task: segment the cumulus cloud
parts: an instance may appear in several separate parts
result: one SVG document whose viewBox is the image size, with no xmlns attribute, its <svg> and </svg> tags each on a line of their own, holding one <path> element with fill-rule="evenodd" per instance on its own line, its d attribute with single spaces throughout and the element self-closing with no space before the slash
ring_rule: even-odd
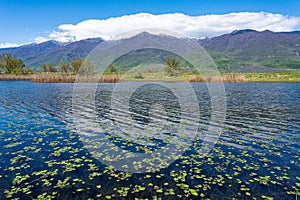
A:
<svg viewBox="0 0 300 200">
<path fill-rule="evenodd" d="M 143 13 L 128 15 L 101 20 L 97 19 L 86 20 L 75 24 L 63 24 L 58 26 L 58 30 L 52 32 L 46 37 L 37 37 L 35 42 L 40 42 L 51 39 L 63 42 L 98 37 L 108 40 L 113 36 L 129 31 L 137 29 L 148 29 L 150 28 L 172 30 L 188 37 L 194 37 L 198 38 L 205 37 L 211 37 L 231 32 L 235 30 L 246 29 L 254 29 L 260 31 L 266 30 L 277 31 L 291 31 L 296 29 L 300 24 L 300 18 L 298 17 L 285 16 L 280 14 L 275 14 L 263 12 L 240 12 L 238 13 L 234 13 L 219 15 L 213 15 L 191 16 L 180 13 L 165 14 L 155 15 L 147 13 Z"/>
<path fill-rule="evenodd" d="M 11 43 L 0 43 L 0 48 L 4 48 L 17 47 L 22 45 L 23 44 Z"/>
</svg>

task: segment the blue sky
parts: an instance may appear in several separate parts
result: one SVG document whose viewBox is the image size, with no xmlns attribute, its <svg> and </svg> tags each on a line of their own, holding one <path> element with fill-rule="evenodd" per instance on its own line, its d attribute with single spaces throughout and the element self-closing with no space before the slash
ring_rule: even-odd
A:
<svg viewBox="0 0 300 200">
<path fill-rule="evenodd" d="M 209 0 L 205 1 L 197 0 L 167 0 L 163 1 L 149 0 L 131 0 L 117 1 L 87 0 L 83 1 L 73 0 L 54 0 L 50 1 L 36 0 L 0 0 L 0 44 L 9 43 L 13 43 L 22 44 L 36 41 L 38 36 L 46 38 L 54 31 L 59 31 L 58 27 L 63 24 L 76 24 L 83 21 L 91 19 L 104 19 L 141 13 L 147 13 L 157 15 L 172 13 L 182 13 L 189 16 L 197 16 L 213 14 L 226 14 L 234 12 L 259 12 L 263 11 L 267 13 L 281 14 L 284 16 L 291 16 L 300 17 L 300 0 L 246 0 Z"/>
</svg>

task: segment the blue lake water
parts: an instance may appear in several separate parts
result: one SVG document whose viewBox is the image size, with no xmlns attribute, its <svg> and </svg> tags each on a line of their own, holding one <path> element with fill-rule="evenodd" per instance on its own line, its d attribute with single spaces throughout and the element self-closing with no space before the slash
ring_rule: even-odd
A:
<svg viewBox="0 0 300 200">
<path fill-rule="evenodd" d="M 79 133 L 70 128 L 70 122 L 75 123 L 72 118 L 72 106 L 73 84 L 43 84 L 21 81 L 0 81 L 0 199 L 123 199 L 146 198 L 153 199 L 157 198 L 166 199 L 259 199 L 299 199 L 300 192 L 300 83 L 224 83 L 226 94 L 226 117 L 224 123 L 223 132 L 210 152 L 206 157 L 199 156 L 198 148 L 201 144 L 201 139 L 196 139 L 185 153 L 168 166 L 156 172 L 134 173 L 119 171 L 96 158 L 91 153 L 87 143 L 80 140 Z M 178 103 L 169 92 L 152 84 L 142 90 L 130 101 L 132 116 L 139 126 L 149 123 L 149 117 L 151 96 L 158 101 L 169 103 L 162 108 L 167 109 L 168 117 L 172 116 L 174 123 L 181 115 Z M 105 119 L 110 111 L 111 93 L 114 84 L 99 84 L 96 96 L 97 118 Z M 200 111 L 199 126 L 206 124 L 210 116 L 210 99 L 205 83 L 193 83 L 192 86 L 196 93 Z M 151 151 L 153 147 L 142 144 L 136 145 L 125 136 L 119 137 L 113 136 L 109 140 L 121 148 L 134 152 Z M 156 148 L 164 148 L 163 140 L 153 138 L 149 143 L 160 143 Z M 120 118 L 116 119 L 126 123 L 126 118 Z M 118 113 L 127 112 L 119 109 Z"/>
</svg>

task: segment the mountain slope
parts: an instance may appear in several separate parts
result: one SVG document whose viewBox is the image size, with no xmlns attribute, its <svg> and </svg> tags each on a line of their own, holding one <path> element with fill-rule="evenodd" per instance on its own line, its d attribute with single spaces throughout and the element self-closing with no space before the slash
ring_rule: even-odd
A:
<svg viewBox="0 0 300 200">
<path fill-rule="evenodd" d="M 9 52 L 16 56 L 17 57 L 22 57 L 23 59 L 30 56 L 31 55 L 42 54 L 42 53 L 57 49 L 65 45 L 66 44 L 55 41 L 51 40 L 42 43 L 36 44 L 35 43 L 13 48 L 8 48 L 0 49 L 0 53 Z"/>
<path fill-rule="evenodd" d="M 300 31 L 292 32 L 277 32 L 279 33 L 268 31 L 259 32 L 252 30 L 241 30 L 213 38 L 205 42 L 203 46 L 215 59 L 217 64 L 221 67 L 243 65 L 260 66 L 258 65 L 273 67 L 296 68 L 300 68 Z"/>
<path fill-rule="evenodd" d="M 235 31 L 231 33 L 211 38 L 206 38 L 202 40 L 197 40 L 211 55 L 215 60 L 217 66 L 223 69 L 229 69 L 237 72 L 239 68 L 248 69 L 252 67 L 254 72 L 257 66 L 261 66 L 277 68 L 289 68 L 300 69 L 300 31 L 290 32 L 278 32 L 264 31 L 260 32 L 248 29 Z M 68 43 L 61 43 L 54 41 L 48 41 L 43 43 L 26 45 L 20 47 L 12 48 L 0 49 L 0 53 L 10 52 L 17 57 L 23 60 L 26 65 L 38 69 L 44 63 L 51 63 L 56 65 L 61 61 L 67 62 L 76 58 L 83 58 L 87 56 L 91 50 L 104 41 L 100 38 L 94 38 Z M 123 56 L 114 62 L 119 66 L 123 66 L 127 68 L 145 63 L 163 63 L 164 59 L 169 56 L 174 56 L 168 52 L 164 52 L 151 49 L 152 50 L 131 52 L 128 56 Z M 148 33 L 142 33 L 138 36 L 145 40 L 152 35 Z M 163 35 L 158 35 L 155 37 L 167 37 Z M 176 41 L 175 37 L 174 42 Z"/>
<path fill-rule="evenodd" d="M 61 61 L 68 62 L 73 59 L 86 57 L 89 52 L 104 40 L 100 38 L 92 38 L 90 39 L 83 40 L 70 43 L 61 43 L 54 41 L 49 41 L 37 44 L 30 44 L 15 48 L 0 49 L 0 53 L 4 53 L 9 52 L 15 56 L 23 60 L 26 65 L 39 70 L 40 65 L 46 63 L 50 63 L 56 65 Z"/>
<path fill-rule="evenodd" d="M 142 49 L 135 50 L 123 55 L 116 59 L 113 63 L 120 69 L 125 71 L 126 70 L 142 69 L 142 71 L 160 71 L 164 70 L 165 61 L 169 57 L 176 57 L 184 67 L 186 72 L 190 69 L 191 65 L 180 56 L 172 52 L 161 49 L 154 48 L 152 47 L 157 46 L 152 44 L 159 44 L 163 46 L 163 47 L 167 46 L 171 46 L 171 44 L 178 44 L 181 48 L 182 49 L 186 49 L 190 47 L 184 43 L 186 45 L 180 45 L 182 42 L 182 40 L 186 40 L 186 38 L 178 38 L 173 36 L 165 35 L 154 35 L 146 32 L 142 32 L 132 37 L 123 40 L 125 46 L 130 46 L 131 43 L 149 45 L 150 47 Z"/>
<path fill-rule="evenodd" d="M 41 54 L 37 57 L 32 57 L 29 59 L 23 61 L 30 66 L 35 66 L 37 67 L 44 63 L 51 63 L 55 65 L 59 65 L 57 64 L 62 61 L 67 62 L 71 61 L 73 59 L 86 57 L 90 51 L 103 41 L 101 38 L 93 38 L 91 39 L 81 40 L 62 46 L 61 47 Z"/>
</svg>

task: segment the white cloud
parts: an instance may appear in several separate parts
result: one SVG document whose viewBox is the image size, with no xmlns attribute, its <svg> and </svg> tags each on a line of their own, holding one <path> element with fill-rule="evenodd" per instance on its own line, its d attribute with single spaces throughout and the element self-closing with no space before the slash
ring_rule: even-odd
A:
<svg viewBox="0 0 300 200">
<path fill-rule="evenodd" d="M 23 44 L 9 43 L 0 43 L 0 48 L 4 48 L 17 47 L 22 45 Z"/>
<path fill-rule="evenodd" d="M 300 17 L 294 17 L 286 16 L 279 14 L 275 14 L 263 12 L 242 12 L 218 15 L 191 16 L 179 13 L 155 15 L 146 13 L 142 13 L 100 20 L 96 19 L 87 20 L 74 24 L 63 24 L 58 27 L 58 31 L 54 31 L 49 34 L 48 37 L 37 37 L 35 42 L 39 42 L 51 39 L 57 40 L 63 42 L 71 40 L 78 40 L 96 37 L 101 37 L 104 39 L 109 39 L 113 36 L 129 31 L 137 29 L 147 29 L 151 28 L 171 30 L 182 34 L 189 37 L 211 37 L 231 32 L 235 30 L 246 29 L 254 29 L 260 31 L 266 30 L 267 29 L 273 31 L 291 31 L 296 29 L 300 24 Z"/>
<path fill-rule="evenodd" d="M 41 43 L 49 40 L 48 38 L 40 36 L 39 36 L 35 38 L 35 42 L 37 43 Z"/>
</svg>

